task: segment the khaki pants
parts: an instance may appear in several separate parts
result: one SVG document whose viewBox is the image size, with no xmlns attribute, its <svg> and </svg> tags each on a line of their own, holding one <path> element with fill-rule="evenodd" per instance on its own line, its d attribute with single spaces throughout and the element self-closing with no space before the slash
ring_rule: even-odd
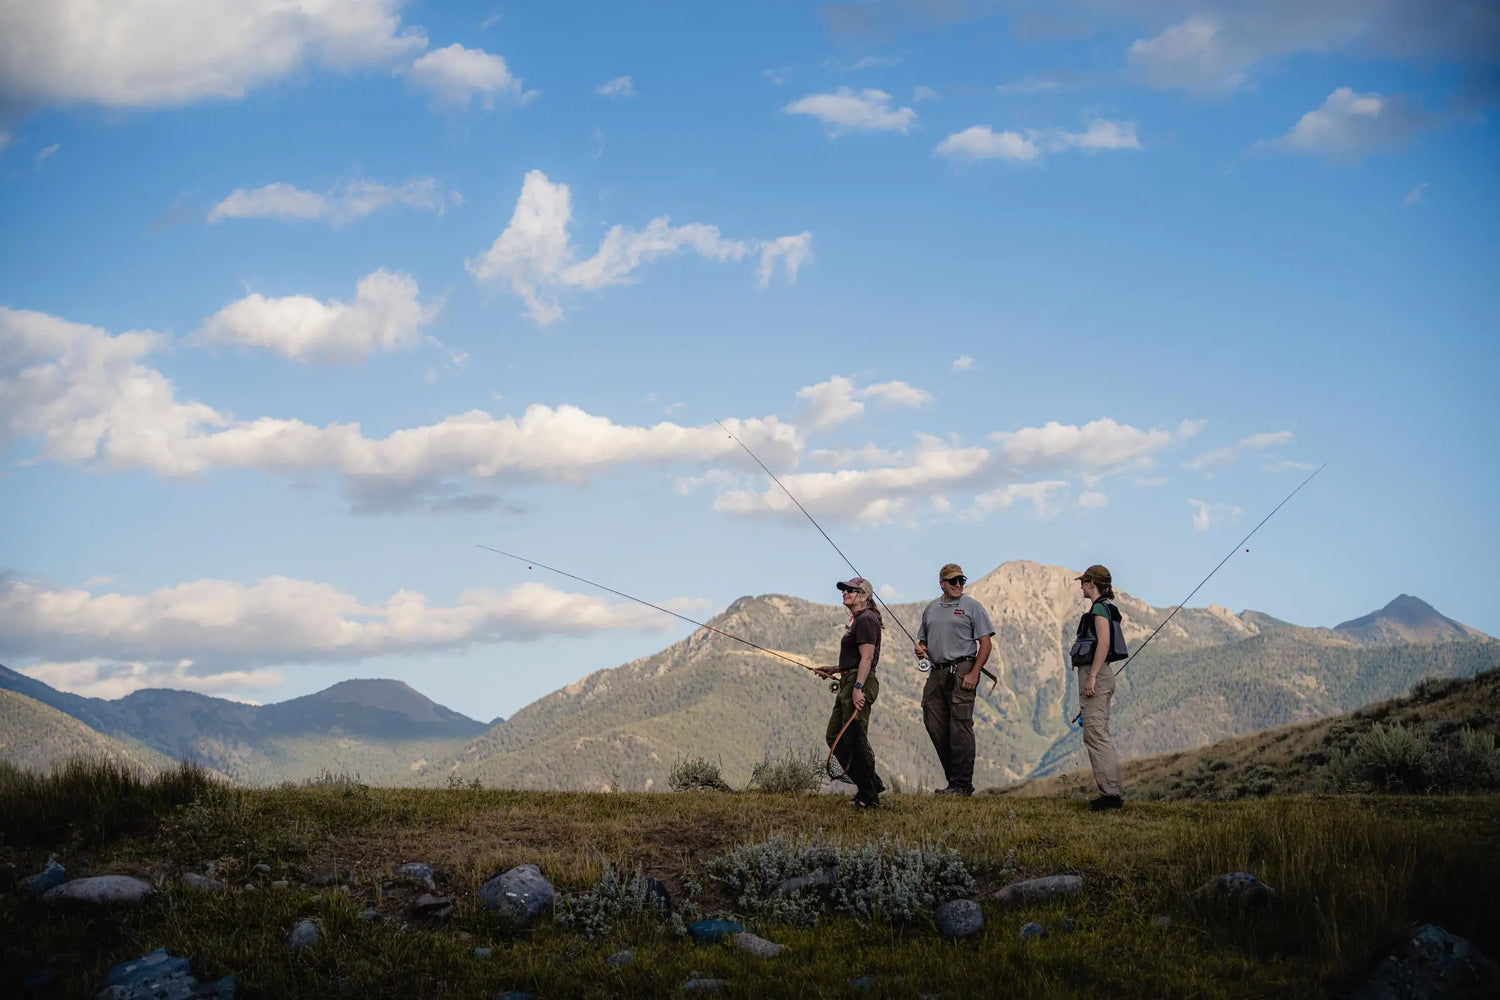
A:
<svg viewBox="0 0 1500 1000">
<path fill-rule="evenodd" d="M 960 663 L 958 673 L 946 668 L 934 667 L 928 675 L 922 697 L 924 724 L 943 768 L 948 787 L 971 792 L 975 757 L 975 742 L 973 722 L 977 689 L 965 691 L 961 685 L 962 676 L 972 668 L 972 662 Z"/>
<path fill-rule="evenodd" d="M 1077 667 L 1077 677 L 1082 714 L 1083 738 L 1095 782 L 1103 795 L 1122 796 L 1123 789 L 1119 761 L 1108 729 L 1110 705 L 1114 693 L 1115 679 L 1112 666 L 1106 663 L 1100 670 L 1095 682 L 1095 695 L 1091 698 L 1083 697 L 1082 691 L 1090 672 L 1090 667 Z"/>
</svg>

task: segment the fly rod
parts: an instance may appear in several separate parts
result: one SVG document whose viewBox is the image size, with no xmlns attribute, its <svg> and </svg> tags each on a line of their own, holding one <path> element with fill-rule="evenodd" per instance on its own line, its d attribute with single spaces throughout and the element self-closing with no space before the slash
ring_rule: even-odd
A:
<svg viewBox="0 0 1500 1000">
<path fill-rule="evenodd" d="M 1284 506 L 1304 487 L 1326 467 L 1325 463 L 1317 468 L 1266 515 L 1214 568 L 1167 616 L 1113 674 L 1117 676 L 1123 672 L 1175 615 L 1239 550 L 1267 521 Z M 1082 715 L 1082 710 L 1072 721 L 1078 723 Z"/>
<path fill-rule="evenodd" d="M 777 476 L 736 436 L 720 420 L 715 421 L 731 439 L 735 441 L 787 496 L 834 549 L 857 577 L 865 577 L 808 511 Z M 914 647 L 918 643 L 900 619 L 872 587 L 872 596 L 897 624 Z M 999 678 L 987 668 L 981 668 L 983 674 L 992 680 L 992 690 Z"/>
<path fill-rule="evenodd" d="M 808 665 L 782 653 L 759 645 L 706 623 L 696 620 L 667 608 L 571 573 L 527 558 L 486 545 L 476 543 L 477 547 L 527 564 L 529 568 L 535 566 L 599 589 L 653 609 L 791 663 L 815 673 L 819 673 L 819 668 Z"/>
</svg>

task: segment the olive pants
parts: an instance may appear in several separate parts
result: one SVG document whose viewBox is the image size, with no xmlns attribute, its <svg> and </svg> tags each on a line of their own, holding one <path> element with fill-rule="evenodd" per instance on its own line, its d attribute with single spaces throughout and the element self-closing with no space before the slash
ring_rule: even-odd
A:
<svg viewBox="0 0 1500 1000">
<path fill-rule="evenodd" d="M 835 757 L 857 787 L 861 798 L 869 802 L 875 801 L 883 784 L 877 775 L 874 754 L 868 738 L 869 723 L 879 690 L 878 678 L 872 672 L 864 681 L 865 709 L 856 716 L 853 700 L 855 674 L 851 672 L 842 676 L 826 731 L 826 742 L 832 748 Z M 852 715 L 855 720 L 844 729 Z M 844 734 L 840 740 L 839 734 L 842 729 Z"/>
<path fill-rule="evenodd" d="M 1082 691 L 1091 667 L 1077 667 L 1077 678 L 1081 704 L 1083 737 L 1093 775 L 1101 794 L 1120 797 L 1123 790 L 1119 760 L 1108 729 L 1110 707 L 1115 687 L 1114 669 L 1106 663 L 1100 670 L 1095 680 L 1095 695 L 1091 698 L 1083 697 Z"/>
<path fill-rule="evenodd" d="M 949 788 L 971 793 L 975 756 L 975 742 L 973 723 L 977 686 L 974 690 L 963 690 L 962 678 L 972 667 L 972 662 L 961 662 L 957 672 L 949 668 L 933 667 L 924 686 L 922 704 L 924 724 L 942 765 Z"/>
</svg>

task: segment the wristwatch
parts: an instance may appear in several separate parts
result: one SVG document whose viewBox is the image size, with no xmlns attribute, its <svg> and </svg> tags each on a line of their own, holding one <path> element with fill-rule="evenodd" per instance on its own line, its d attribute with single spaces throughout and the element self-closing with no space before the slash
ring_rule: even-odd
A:
<svg viewBox="0 0 1500 1000">
<path fill-rule="evenodd" d="M 853 686 L 856 690 L 863 690 L 864 684 L 861 682 L 856 681 Z"/>
</svg>

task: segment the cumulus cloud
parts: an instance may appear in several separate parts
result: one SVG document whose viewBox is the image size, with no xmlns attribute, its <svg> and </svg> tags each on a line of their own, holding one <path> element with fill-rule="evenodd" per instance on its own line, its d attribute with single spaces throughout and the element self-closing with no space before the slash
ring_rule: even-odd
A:
<svg viewBox="0 0 1500 1000">
<path fill-rule="evenodd" d="M 263 348 L 304 363 L 351 364 L 362 362 L 371 354 L 411 349 L 421 343 L 423 327 L 433 319 L 437 309 L 419 302 L 417 282 L 408 275 L 378 270 L 359 280 L 353 302 L 322 302 L 305 294 L 272 299 L 256 293 L 231 303 L 204 322 L 196 335 L 201 342 Z"/>
<path fill-rule="evenodd" d="M 975 498 L 973 509 L 977 514 L 1009 509 L 1019 501 L 1026 501 L 1031 503 L 1034 514 L 1039 517 L 1048 517 L 1058 512 L 1052 499 L 1054 495 L 1068 488 L 1067 481 L 1050 480 L 1024 483 L 1012 483 L 998 489 L 980 493 Z"/>
<path fill-rule="evenodd" d="M 637 96 L 632 79 L 629 75 L 614 78 L 596 88 L 596 93 L 605 97 L 617 99 L 625 99 Z"/>
<path fill-rule="evenodd" d="M 1184 463 L 1185 467 L 1191 470 L 1203 472 L 1218 466 L 1233 463 L 1245 452 L 1262 450 L 1267 448 L 1286 444 L 1291 442 L 1294 436 L 1292 431 L 1278 431 L 1251 435 L 1233 444 L 1205 452 Z"/>
<path fill-rule="evenodd" d="M 480 284 L 500 283 L 526 302 L 529 313 L 538 324 L 547 325 L 563 317 L 560 295 L 569 290 L 587 291 L 634 281 L 635 272 L 648 262 L 690 249 L 711 262 L 737 261 L 760 252 L 759 283 L 767 284 L 779 259 L 789 280 L 794 281 L 799 267 L 811 257 L 811 233 L 761 242 L 724 238 L 715 226 L 697 223 L 674 227 L 667 216 L 656 217 L 642 230 L 630 230 L 618 225 L 608 230 L 594 256 L 579 261 L 570 242 L 568 229 L 572 218 L 571 194 L 567 184 L 553 183 L 538 169 L 527 174 L 510 222 L 488 250 L 465 263 Z"/>
<path fill-rule="evenodd" d="M 427 46 L 421 30 L 401 26 L 398 0 L 49 0 L 41 3 L 11 2 L 0 4 L 0 103 L 17 107 L 85 103 L 134 108 L 181 105 L 208 99 L 238 99 L 254 88 L 314 67 L 343 71 L 364 67 L 392 67 Z"/>
<path fill-rule="evenodd" d="M 950 367 L 953 372 L 965 372 L 971 370 L 974 362 L 973 357 L 966 355 L 961 355 L 952 362 Z"/>
<path fill-rule="evenodd" d="M 805 407 L 797 422 L 811 431 L 821 431 L 857 419 L 864 414 L 865 405 L 861 400 L 873 399 L 891 406 L 918 407 L 929 405 L 932 400 L 931 394 L 900 381 L 881 383 L 857 389 L 853 381 L 846 377 L 834 375 L 828 381 L 799 389 L 797 398 L 805 401 Z"/>
<path fill-rule="evenodd" d="M 1401 97 L 1388 97 L 1376 92 L 1358 93 L 1347 86 L 1333 91 L 1320 107 L 1304 114 L 1286 134 L 1271 142 L 1271 147 L 1287 152 L 1307 153 L 1334 160 L 1355 160 L 1367 154 L 1400 148 L 1415 136 L 1432 127 L 1433 118 L 1417 109 Z"/>
<path fill-rule="evenodd" d="M 912 103 L 918 103 L 924 101 L 938 100 L 940 96 L 936 90 L 928 86 L 922 85 L 917 85 L 914 89 L 912 99 Z"/>
<path fill-rule="evenodd" d="M 1107 494 L 1097 491 L 1086 491 L 1081 493 L 1078 499 L 1079 506 L 1086 509 L 1098 509 L 1108 506 L 1109 498 Z"/>
<path fill-rule="evenodd" d="M 269 218 L 325 221 L 338 225 L 362 218 L 388 206 L 404 206 L 444 214 L 450 201 L 460 203 L 462 198 L 455 192 L 448 194 L 434 177 L 413 179 L 393 186 L 365 179 L 351 181 L 328 193 L 318 193 L 300 189 L 290 184 L 279 182 L 252 189 L 237 188 L 210 209 L 206 218 L 210 224 L 228 219 Z"/>
<path fill-rule="evenodd" d="M 429 92 L 437 106 L 453 109 L 466 109 L 476 102 L 484 109 L 492 109 L 498 101 L 517 105 L 529 102 L 538 92 L 524 90 L 521 79 L 512 73 L 503 57 L 477 49 L 470 49 L 455 43 L 444 48 L 427 52 L 415 61 L 406 72 L 412 83 Z"/>
<path fill-rule="evenodd" d="M 807 95 L 787 105 L 784 110 L 790 114 L 807 115 L 822 121 L 830 133 L 836 135 L 852 131 L 894 131 L 906 134 L 918 117 L 911 107 L 892 108 L 890 94 L 877 89 L 866 89 L 856 92 L 848 87 L 840 87 L 837 92 Z"/>
<path fill-rule="evenodd" d="M 387 505 L 402 497 L 440 502 L 472 494 L 452 490 L 453 483 L 528 480 L 584 482 L 590 475 L 626 464 L 709 463 L 739 452 L 716 425 L 688 427 L 665 421 L 651 426 L 621 425 L 573 406 L 531 406 L 518 418 L 471 410 L 431 424 L 401 429 L 383 438 L 366 437 L 358 423 L 309 424 L 299 420 L 266 416 L 245 420 L 199 401 L 180 402 L 169 379 L 146 363 L 146 357 L 169 346 L 166 337 L 149 331 L 115 334 L 41 313 L 0 308 L 0 446 L 35 440 L 41 460 L 116 470 L 144 469 L 170 476 L 198 475 L 222 469 L 249 469 L 295 477 L 322 474 L 339 476 L 351 498 L 378 497 Z M 798 429 L 773 417 L 725 420 L 733 433 L 770 462 L 793 461 L 803 448 Z"/>
<path fill-rule="evenodd" d="M 935 148 L 936 154 L 955 161 L 970 161 L 990 159 L 1006 159 L 1025 162 L 1039 160 L 1044 154 L 1077 151 L 1089 153 L 1126 149 L 1142 150 L 1134 122 L 1095 119 L 1082 131 L 1070 131 L 1059 128 L 1026 130 L 1025 134 L 1009 130 L 996 133 L 989 125 L 976 125 L 950 135 Z"/>
<path fill-rule="evenodd" d="M 1215 524 L 1220 524 L 1227 519 L 1232 520 L 1242 515 L 1243 511 L 1239 506 L 1231 507 L 1221 503 L 1210 503 L 1195 499 L 1189 499 L 1188 503 L 1193 509 L 1192 523 L 1194 531 L 1199 532 L 1206 531 Z"/>
<path fill-rule="evenodd" d="M 1008 466 L 1020 469 L 1075 468 L 1087 476 L 1100 476 L 1130 469 L 1150 468 L 1159 453 L 1199 433 L 1203 424 L 1186 420 L 1174 431 L 1157 429 L 1145 430 L 1121 424 L 1109 418 L 1102 418 L 1081 426 L 1064 425 L 1052 420 L 1043 426 L 993 434 L 991 439 L 999 445 L 1000 460 Z"/>
<path fill-rule="evenodd" d="M 460 649 L 483 643 L 532 641 L 549 636 L 583 636 L 610 630 L 669 627 L 672 621 L 636 604 L 611 604 L 602 599 L 528 582 L 502 592 L 486 589 L 465 590 L 451 606 L 432 606 L 421 593 L 401 590 L 382 601 L 367 603 L 329 584 L 270 576 L 249 585 L 226 580 L 199 580 L 138 595 L 47 588 L 12 578 L 0 582 L 0 652 L 7 660 L 36 659 L 44 661 L 26 671 L 50 683 L 61 681 L 69 689 L 107 687 L 115 697 L 137 688 L 167 683 L 211 690 L 275 681 L 266 669 L 313 663 L 350 662 L 385 655 Z"/>
</svg>

